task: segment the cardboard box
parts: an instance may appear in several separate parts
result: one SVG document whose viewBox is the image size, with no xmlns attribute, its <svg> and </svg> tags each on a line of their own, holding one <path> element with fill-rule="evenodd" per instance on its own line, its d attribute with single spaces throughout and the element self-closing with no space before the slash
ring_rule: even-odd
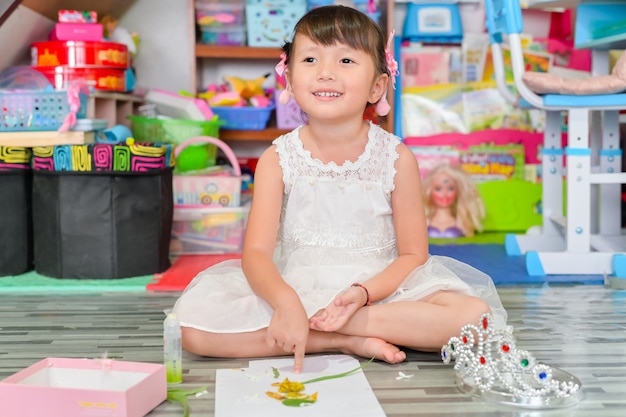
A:
<svg viewBox="0 0 626 417">
<path fill-rule="evenodd" d="M 167 388 L 165 367 L 161 364 L 144 363 L 99 359 L 47 358 L 0 381 L 0 403 L 3 416 L 36 417 L 90 417 L 94 416 L 107 417 L 143 417 L 167 398 Z"/>
</svg>

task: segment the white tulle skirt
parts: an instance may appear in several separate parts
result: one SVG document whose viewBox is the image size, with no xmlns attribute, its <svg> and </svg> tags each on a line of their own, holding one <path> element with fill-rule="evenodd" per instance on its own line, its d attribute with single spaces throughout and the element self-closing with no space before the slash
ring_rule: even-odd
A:
<svg viewBox="0 0 626 417">
<path fill-rule="evenodd" d="M 190 327 L 209 332 L 226 333 L 248 332 L 268 327 L 274 310 L 262 299 L 253 293 L 242 271 L 240 260 L 228 260 L 213 266 L 198 274 L 187 287 L 175 304 L 174 311 L 178 316 L 182 326 Z M 507 316 L 492 280 L 489 276 L 465 263 L 443 256 L 431 256 L 425 264 L 412 272 L 401 284 L 393 294 L 377 303 L 388 303 L 403 300 L 419 300 L 437 291 L 443 290 L 477 296 L 490 305 L 495 326 L 502 327 L 506 325 Z M 329 304 L 335 296 L 356 281 L 364 281 L 385 268 L 388 264 L 375 259 L 350 264 L 312 264 L 292 255 L 286 265 L 278 265 L 283 277 L 299 295 L 309 317 Z"/>
</svg>

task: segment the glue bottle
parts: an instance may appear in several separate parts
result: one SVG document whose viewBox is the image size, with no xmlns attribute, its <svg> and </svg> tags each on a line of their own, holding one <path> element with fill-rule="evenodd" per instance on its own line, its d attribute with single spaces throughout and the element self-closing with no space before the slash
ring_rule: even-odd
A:
<svg viewBox="0 0 626 417">
<path fill-rule="evenodd" d="M 176 314 L 169 312 L 164 321 L 164 364 L 166 368 L 166 375 L 167 383 L 174 384 L 182 382 L 182 344 L 180 324 Z"/>
</svg>

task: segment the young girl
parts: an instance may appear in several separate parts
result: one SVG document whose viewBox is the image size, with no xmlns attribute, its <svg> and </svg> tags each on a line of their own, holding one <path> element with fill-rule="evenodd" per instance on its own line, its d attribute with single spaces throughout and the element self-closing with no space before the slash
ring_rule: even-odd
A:
<svg viewBox="0 0 626 417">
<path fill-rule="evenodd" d="M 195 354 L 217 357 L 263 357 L 291 354 L 295 357 L 294 371 L 300 373 L 305 353 L 341 352 L 398 364 L 407 356 L 398 346 L 437 352 L 464 324 L 476 322 L 482 313 L 490 310 L 503 326 L 507 318 L 490 278 L 464 263 L 428 256 L 427 229 L 421 197 L 419 170 L 414 155 L 398 138 L 362 118 L 366 106 L 375 105 L 382 116 L 389 110 L 385 96 L 389 78 L 395 76 L 397 65 L 390 51 L 386 51 L 384 35 L 378 26 L 366 15 L 348 6 L 326 6 L 312 9 L 295 25 L 293 41 L 284 46 L 283 60 L 277 68 L 285 68 L 288 94 L 292 94 L 308 118 L 308 123 L 279 138 L 261 155 L 256 169 L 254 195 L 244 241 L 242 260 L 225 261 L 202 272 L 191 282 L 174 307 L 183 327 L 183 348 Z"/>
<path fill-rule="evenodd" d="M 461 167 L 448 164 L 440 164 L 427 173 L 423 181 L 423 196 L 429 237 L 437 237 L 452 238 L 466 236 L 473 236 L 476 231 L 482 231 L 482 224 L 485 214 L 484 206 L 477 188 L 469 175 L 463 171 Z"/>
</svg>

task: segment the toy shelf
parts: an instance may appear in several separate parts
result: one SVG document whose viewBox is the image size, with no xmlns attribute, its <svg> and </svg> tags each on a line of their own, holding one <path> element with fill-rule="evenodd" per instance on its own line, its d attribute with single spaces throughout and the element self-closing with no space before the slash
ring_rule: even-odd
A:
<svg viewBox="0 0 626 417">
<path fill-rule="evenodd" d="M 62 145 L 64 144 L 79 145 L 93 143 L 95 140 L 94 132 L 70 131 L 60 134 L 56 131 L 21 131 L 17 132 L 4 132 L 0 133 L 0 146 L 33 147 Z"/>
<path fill-rule="evenodd" d="M 282 51 L 280 48 L 262 47 L 232 46 L 225 46 L 201 44 L 196 44 L 195 49 L 195 54 L 197 58 L 211 58 L 254 59 L 271 59 L 278 60 Z"/>
<path fill-rule="evenodd" d="M 124 125 L 130 128 L 131 124 L 127 117 L 128 116 L 136 113 L 138 109 L 144 102 L 143 98 L 131 94 L 119 93 L 101 91 L 97 91 L 88 97 L 87 111 L 87 117 L 95 119 L 106 119 L 111 127 L 120 124 Z"/>
<path fill-rule="evenodd" d="M 280 47 L 270 47 L 215 45 L 198 43 L 193 34 L 192 37 L 195 59 L 194 58 L 191 74 L 198 74 L 198 69 L 205 65 L 204 60 L 231 60 L 240 61 L 246 65 L 244 61 L 259 61 L 266 60 L 273 63 L 278 62 L 282 51 Z M 283 130 L 276 127 L 275 116 L 272 117 L 267 128 L 262 130 L 232 130 L 220 129 L 220 139 L 228 141 L 270 141 L 292 129 Z M 393 20 L 394 0 L 381 0 L 378 7 L 385 12 L 383 14 L 386 18 L 385 27 L 393 27 Z M 381 118 L 381 127 L 393 132 L 393 108 L 388 116 Z M 394 102 L 393 89 L 389 89 L 388 99 L 390 103 Z M 196 91 L 197 80 L 193 79 L 191 87 L 192 91 Z M 189 0 L 189 8 L 194 8 L 194 0 Z M 195 20 L 191 20 L 189 24 L 196 25 Z M 190 13 L 190 17 L 194 17 L 194 13 Z"/>
</svg>

